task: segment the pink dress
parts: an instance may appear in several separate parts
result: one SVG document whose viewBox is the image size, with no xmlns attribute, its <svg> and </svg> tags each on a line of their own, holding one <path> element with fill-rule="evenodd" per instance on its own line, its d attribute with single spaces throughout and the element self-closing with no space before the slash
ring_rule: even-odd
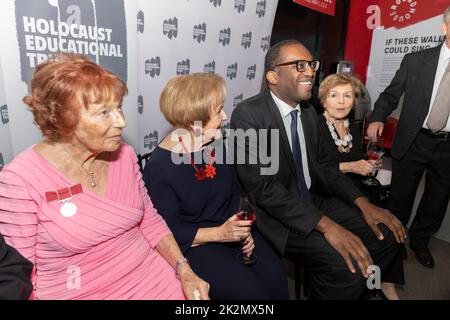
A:
<svg viewBox="0 0 450 320">
<path fill-rule="evenodd" d="M 159 241 L 170 232 L 165 222 L 156 211 L 147 193 L 140 174 L 135 154 L 131 146 L 124 145 L 111 156 L 106 196 L 102 197 L 88 190 L 73 196 L 70 202 L 74 203 L 78 209 L 75 215 L 67 218 L 60 213 L 61 203 L 57 201 L 47 201 L 45 193 L 75 185 L 38 153 L 29 148 L 20 154 L 0 172 L 0 233 L 4 235 L 7 243 L 13 246 L 25 257 L 35 264 L 33 279 L 36 297 L 40 299 L 185 299 L 180 282 L 176 279 L 174 270 L 155 248 Z"/>
</svg>

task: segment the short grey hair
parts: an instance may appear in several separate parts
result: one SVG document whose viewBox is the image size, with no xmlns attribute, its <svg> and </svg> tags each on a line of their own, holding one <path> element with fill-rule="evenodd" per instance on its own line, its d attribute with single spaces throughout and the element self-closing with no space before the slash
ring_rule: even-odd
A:
<svg viewBox="0 0 450 320">
<path fill-rule="evenodd" d="M 450 22 L 450 5 L 445 11 L 443 15 L 443 22 L 447 24 L 449 24 Z"/>
</svg>

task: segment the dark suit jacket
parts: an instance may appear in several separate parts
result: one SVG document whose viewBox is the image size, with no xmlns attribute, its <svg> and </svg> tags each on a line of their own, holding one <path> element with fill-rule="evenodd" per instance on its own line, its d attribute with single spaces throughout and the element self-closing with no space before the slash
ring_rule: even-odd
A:
<svg viewBox="0 0 450 320">
<path fill-rule="evenodd" d="M 394 139 L 391 154 L 394 158 L 399 159 L 403 157 L 410 147 L 419 132 L 428 113 L 441 46 L 441 45 L 434 48 L 428 49 L 418 52 L 405 55 L 399 69 L 396 73 L 390 84 L 379 97 L 374 106 L 374 110 L 368 121 L 371 122 L 379 121 L 384 122 L 387 116 L 397 107 L 399 99 L 403 93 L 405 94 L 401 113 L 398 124 L 396 135 Z"/>
<path fill-rule="evenodd" d="M 279 162 L 279 169 L 274 175 L 261 175 L 260 169 L 271 165 L 263 165 L 260 160 L 255 164 L 235 164 L 238 180 L 243 188 L 257 204 L 257 217 L 256 224 L 259 230 L 280 254 L 284 253 L 288 236 L 290 231 L 306 238 L 313 230 L 322 216 L 322 212 L 311 203 L 302 201 L 299 195 L 294 161 L 285 128 L 279 111 L 269 91 L 268 90 L 244 101 L 236 107 L 231 116 L 231 129 L 241 129 L 245 131 L 249 129 L 267 129 L 269 133 L 276 129 L 279 133 L 279 141 L 269 142 L 266 147 L 260 143 L 257 150 L 246 141 L 246 143 L 235 143 L 236 154 L 254 154 L 258 152 L 267 155 L 278 156 Z M 312 184 L 310 190 L 314 193 L 319 193 L 326 190 L 351 203 L 358 197 L 362 196 L 360 192 L 345 175 L 339 173 L 323 176 L 318 167 L 317 154 L 317 114 L 312 106 L 308 104 L 302 108 L 301 117 L 307 148 L 308 162 Z"/>
<path fill-rule="evenodd" d="M 2 235 L 0 235 L 0 300 L 4 300 L 6 299 L 10 300 L 27 299 L 30 295 L 33 289 L 30 280 L 33 264 L 20 255 L 15 249 L 6 244 Z"/>
</svg>

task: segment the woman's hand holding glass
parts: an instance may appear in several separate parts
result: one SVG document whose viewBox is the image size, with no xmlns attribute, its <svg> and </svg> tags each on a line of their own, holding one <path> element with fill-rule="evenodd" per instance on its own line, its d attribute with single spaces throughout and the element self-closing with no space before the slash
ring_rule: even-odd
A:
<svg viewBox="0 0 450 320">
<path fill-rule="evenodd" d="M 255 248 L 254 240 L 250 232 L 249 236 L 244 239 L 242 243 L 243 244 L 242 249 L 243 254 L 248 257 L 252 256 L 254 248 Z"/>
<path fill-rule="evenodd" d="M 345 173 L 352 173 L 357 174 L 363 176 L 367 176 L 371 174 L 374 169 L 380 169 L 382 162 L 380 158 L 378 161 L 367 160 L 361 159 L 362 160 L 341 163 L 340 166 L 341 171 Z"/>
<path fill-rule="evenodd" d="M 384 146 L 384 141 L 382 137 L 377 137 L 374 139 L 369 139 L 369 140 L 366 153 L 367 153 L 368 161 L 371 161 L 372 164 L 374 164 L 372 171 L 367 179 L 366 179 L 361 182 L 367 185 L 377 185 L 378 183 L 375 178 L 377 171 L 378 167 L 377 169 L 377 164 L 383 155 L 385 151 Z"/>
<path fill-rule="evenodd" d="M 239 209 L 240 212 L 237 214 L 237 218 L 242 221 L 250 221 L 253 223 L 256 219 L 256 212 L 255 205 L 253 204 L 248 196 L 242 196 L 240 200 Z M 253 253 L 254 245 L 252 236 L 249 232 L 249 236 L 245 238 L 241 238 L 242 249 L 242 253 L 238 253 L 238 257 L 241 262 L 247 264 L 252 264 L 256 262 L 257 258 Z"/>
<path fill-rule="evenodd" d="M 237 216 L 243 212 L 240 212 L 230 217 L 224 224 L 218 227 L 219 232 L 218 233 L 219 238 L 218 241 L 221 242 L 238 242 L 242 241 L 248 237 L 249 237 L 251 228 L 253 221 L 249 220 L 239 220 Z"/>
</svg>

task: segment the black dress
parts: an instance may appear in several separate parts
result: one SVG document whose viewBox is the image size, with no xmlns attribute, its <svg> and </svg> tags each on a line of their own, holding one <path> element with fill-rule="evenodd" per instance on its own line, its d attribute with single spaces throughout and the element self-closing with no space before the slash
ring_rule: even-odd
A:
<svg viewBox="0 0 450 320">
<path fill-rule="evenodd" d="M 349 130 L 353 138 L 352 142 L 353 146 L 348 153 L 343 153 L 339 152 L 329 130 L 324 116 L 320 116 L 318 119 L 318 136 L 319 140 L 318 147 L 318 160 L 322 170 L 339 171 L 339 163 L 344 162 L 358 161 L 359 160 L 364 159 L 365 155 L 363 148 L 362 134 L 360 128 L 350 119 Z M 354 184 L 359 188 L 361 188 L 361 176 L 353 173 L 346 173 L 347 176 L 351 178 Z"/>
<path fill-rule="evenodd" d="M 19 254 L 17 250 L 6 244 L 2 235 L 0 233 L 0 300 L 11 300 L 28 299 L 33 289 L 30 279 L 31 271 L 32 273 L 33 264 Z"/>
<path fill-rule="evenodd" d="M 339 163 L 357 161 L 363 159 L 367 159 L 366 155 L 363 149 L 363 139 L 361 130 L 356 123 L 349 119 L 349 130 L 353 138 L 352 142 L 353 146 L 348 153 L 339 152 L 326 123 L 326 120 L 324 116 L 319 116 L 318 129 L 319 145 L 318 158 L 322 171 L 339 171 Z M 370 202 L 380 207 L 387 208 L 387 198 L 386 191 L 380 184 L 373 186 L 367 186 L 361 183 L 363 176 L 350 172 L 349 173 L 345 173 L 359 190 L 370 200 Z"/>
<path fill-rule="evenodd" d="M 215 299 L 288 299 L 287 278 L 279 259 L 259 233 L 253 227 L 252 232 L 255 244 L 254 252 L 258 260 L 252 265 L 248 266 L 238 260 L 237 255 L 242 251 L 240 243 L 212 243 L 191 247 L 193 241 L 199 228 L 214 227 L 222 225 L 227 219 L 237 212 L 240 195 L 240 191 L 234 181 L 232 166 L 215 163 L 216 173 L 214 179 L 196 180 L 194 168 L 189 164 L 175 164 L 171 159 L 180 156 L 158 146 L 152 153 L 151 158 L 147 163 L 143 174 L 145 183 L 152 201 L 157 210 L 165 219 L 182 251 L 189 261 L 194 272 L 210 284 L 210 298 Z M 220 146 L 222 152 L 217 152 L 218 160 L 224 149 L 222 141 L 218 141 L 214 146 Z M 202 151 L 190 154 L 193 159 L 202 156 Z M 196 167 L 202 168 L 203 164 Z"/>
<path fill-rule="evenodd" d="M 323 115 L 318 118 L 318 135 L 319 139 L 318 148 L 318 159 L 321 169 L 325 171 L 330 170 L 335 170 L 339 171 L 339 163 L 344 162 L 358 161 L 365 158 L 365 154 L 363 150 L 362 132 L 358 126 L 353 121 L 349 120 L 349 130 L 353 138 L 352 142 L 353 146 L 348 153 L 343 153 L 339 152 L 328 128 L 325 117 Z M 402 252 L 399 250 L 391 265 L 391 268 L 386 272 L 384 272 L 383 281 L 401 284 L 405 284 L 404 276 Z M 372 203 L 378 206 L 384 206 L 377 195 L 379 193 L 373 189 L 365 188 L 361 181 L 361 175 L 350 173 L 344 174 L 352 180 L 352 181 Z"/>
</svg>

